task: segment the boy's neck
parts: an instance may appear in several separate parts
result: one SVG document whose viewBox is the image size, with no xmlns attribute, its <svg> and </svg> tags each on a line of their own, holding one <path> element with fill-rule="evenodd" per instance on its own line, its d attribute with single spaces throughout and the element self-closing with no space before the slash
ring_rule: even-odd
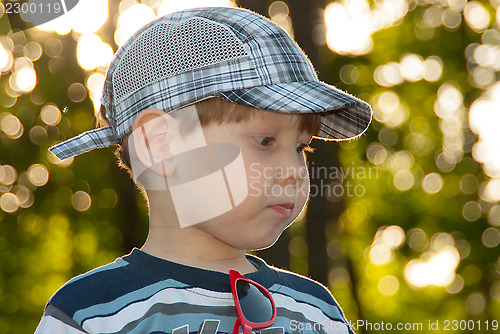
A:
<svg viewBox="0 0 500 334">
<path fill-rule="evenodd" d="M 230 270 L 237 270 L 242 274 L 246 274 L 258 270 L 248 261 L 244 250 L 234 248 L 197 229 L 188 227 L 184 228 L 160 226 L 164 224 L 157 224 L 151 216 L 149 234 L 147 239 L 141 250 L 151 255 L 170 261 L 189 266 L 209 270 L 227 273 Z"/>
</svg>

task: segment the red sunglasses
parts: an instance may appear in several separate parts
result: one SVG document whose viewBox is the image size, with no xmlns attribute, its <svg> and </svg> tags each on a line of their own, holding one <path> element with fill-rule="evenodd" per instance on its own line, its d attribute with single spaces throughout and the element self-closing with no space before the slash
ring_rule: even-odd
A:
<svg viewBox="0 0 500 334">
<path fill-rule="evenodd" d="M 238 334 L 240 326 L 243 330 L 243 334 L 251 334 L 253 329 L 262 329 L 270 326 L 275 322 L 277 314 L 273 298 L 267 289 L 263 286 L 242 275 L 238 271 L 230 270 L 229 273 L 231 289 L 238 317 L 235 323 L 232 334 Z"/>
</svg>

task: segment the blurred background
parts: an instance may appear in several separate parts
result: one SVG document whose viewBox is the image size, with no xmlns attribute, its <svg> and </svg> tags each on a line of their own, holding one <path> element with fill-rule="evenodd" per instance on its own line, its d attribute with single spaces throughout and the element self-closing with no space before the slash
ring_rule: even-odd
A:
<svg viewBox="0 0 500 334">
<path fill-rule="evenodd" d="M 272 249 L 256 252 L 271 264 L 309 276 L 328 286 L 353 324 L 360 319 L 374 326 L 356 326 L 356 333 L 385 332 L 380 324 L 392 323 L 395 333 L 498 333 L 500 316 L 500 0 L 478 1 L 454 0 L 341 0 L 337 1 L 301 0 L 268 1 L 184 0 L 83 0 L 69 13 L 40 27 L 13 31 L 2 3 L 0 12 L 0 333 L 33 333 L 49 297 L 70 278 L 111 261 L 142 245 L 147 233 L 147 205 L 124 171 L 118 168 L 111 148 L 98 150 L 62 162 L 46 150 L 53 144 L 95 127 L 94 112 L 100 105 L 99 100 L 107 66 L 114 52 L 133 32 L 156 17 L 185 8 L 204 6 L 238 6 L 248 8 L 270 18 L 289 33 L 307 53 L 323 80 L 357 96 L 373 105 L 374 119 L 367 133 L 355 141 L 336 144 L 313 141 L 316 152 L 308 155 L 312 186 L 308 208 Z M 396 323 L 404 323 L 404 330 L 395 330 Z"/>
</svg>

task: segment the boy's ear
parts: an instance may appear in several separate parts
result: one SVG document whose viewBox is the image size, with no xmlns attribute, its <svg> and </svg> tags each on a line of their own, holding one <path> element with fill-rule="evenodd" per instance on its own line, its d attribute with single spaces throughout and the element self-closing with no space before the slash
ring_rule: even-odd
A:
<svg viewBox="0 0 500 334">
<path fill-rule="evenodd" d="M 174 125 L 175 119 L 163 111 L 156 109 L 145 109 L 137 115 L 133 123 L 132 130 L 132 134 L 135 151 L 139 159 L 143 165 L 157 173 L 166 177 L 172 174 L 175 169 L 175 164 L 172 156 L 170 152 L 170 146 L 172 138 L 174 134 Z"/>
</svg>

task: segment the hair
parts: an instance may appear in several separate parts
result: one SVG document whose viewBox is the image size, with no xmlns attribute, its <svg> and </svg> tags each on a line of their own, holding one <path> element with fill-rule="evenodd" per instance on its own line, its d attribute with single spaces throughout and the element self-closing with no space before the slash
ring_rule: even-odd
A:
<svg viewBox="0 0 500 334">
<path fill-rule="evenodd" d="M 210 98 L 196 103 L 195 104 L 198 114 L 199 123 L 202 127 L 210 124 L 214 122 L 218 124 L 227 123 L 239 123 L 243 121 L 248 120 L 260 113 L 266 111 L 248 107 L 223 100 L 219 98 Z M 300 114 L 299 125 L 299 131 L 309 133 L 316 136 L 319 133 L 321 121 L 321 115 L 309 113 L 307 114 Z M 134 179 L 131 169 L 130 150 L 128 144 L 127 135 L 122 141 L 115 153 L 118 160 L 118 165 L 126 170 L 130 175 Z M 172 117 L 180 119 L 180 133 L 183 138 L 192 131 L 198 123 L 198 120 L 190 118 L 183 118 L 181 113 L 171 112 Z M 105 114 L 106 109 L 102 105 L 96 116 L 98 126 L 111 124 Z"/>
</svg>

